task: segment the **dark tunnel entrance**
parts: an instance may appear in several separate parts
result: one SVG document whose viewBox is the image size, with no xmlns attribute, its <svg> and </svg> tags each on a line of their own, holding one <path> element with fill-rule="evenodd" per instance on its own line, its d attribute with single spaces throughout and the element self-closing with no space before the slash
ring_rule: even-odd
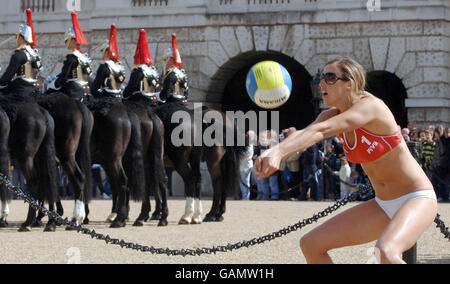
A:
<svg viewBox="0 0 450 284">
<path fill-rule="evenodd" d="M 403 128 L 407 126 L 408 121 L 407 114 L 407 110 L 405 106 L 405 101 L 407 97 L 407 91 L 400 78 L 398 78 L 395 74 L 385 71 L 373 71 L 367 73 L 367 79 L 366 90 L 384 101 L 386 105 L 390 108 L 398 124 Z"/>
<path fill-rule="evenodd" d="M 249 111 L 269 111 L 268 116 L 268 127 L 270 127 L 271 116 L 270 111 L 257 106 L 250 98 L 247 93 L 245 84 L 247 75 L 252 66 L 260 61 L 269 60 L 276 61 L 285 67 L 288 71 L 292 79 L 292 91 L 289 100 L 282 106 L 271 111 L 279 111 L 279 130 L 285 129 L 293 126 L 299 129 L 304 128 L 313 121 L 319 109 L 319 100 L 313 100 L 313 95 L 310 84 L 312 77 L 302 65 L 293 59 L 280 53 L 270 52 L 263 52 L 257 53 L 253 52 L 240 55 L 225 65 L 237 63 L 241 65 L 228 81 L 224 89 L 222 99 L 222 111 L 237 111 L 241 110 L 245 113 Z"/>
</svg>

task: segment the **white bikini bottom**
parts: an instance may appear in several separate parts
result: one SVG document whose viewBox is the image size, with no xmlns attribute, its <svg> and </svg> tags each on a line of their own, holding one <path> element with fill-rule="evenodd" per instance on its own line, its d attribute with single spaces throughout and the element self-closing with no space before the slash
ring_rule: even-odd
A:
<svg viewBox="0 0 450 284">
<path fill-rule="evenodd" d="M 419 198 L 417 197 L 427 198 L 435 200 L 437 200 L 434 190 L 424 190 L 420 191 L 417 191 L 400 197 L 396 199 L 384 201 L 375 196 L 375 199 L 378 204 L 388 216 L 391 220 L 395 214 L 403 205 L 405 203 L 409 200 L 413 198 Z"/>
</svg>

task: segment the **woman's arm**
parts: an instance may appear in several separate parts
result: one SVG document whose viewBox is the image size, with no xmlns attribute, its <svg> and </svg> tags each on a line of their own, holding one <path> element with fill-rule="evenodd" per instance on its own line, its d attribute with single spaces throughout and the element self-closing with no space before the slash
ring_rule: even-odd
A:
<svg viewBox="0 0 450 284">
<path fill-rule="evenodd" d="M 375 100 L 367 98 L 355 104 L 348 110 L 339 114 L 338 110 L 334 108 L 322 112 L 314 122 L 309 126 L 290 135 L 281 143 L 269 150 L 263 153 L 255 162 L 255 171 L 260 179 L 269 176 L 278 169 L 280 161 L 285 157 L 297 152 L 302 152 L 318 142 L 328 137 L 334 136 L 344 132 L 348 132 L 360 127 L 364 126 L 372 121 L 376 118 L 377 109 Z"/>
</svg>

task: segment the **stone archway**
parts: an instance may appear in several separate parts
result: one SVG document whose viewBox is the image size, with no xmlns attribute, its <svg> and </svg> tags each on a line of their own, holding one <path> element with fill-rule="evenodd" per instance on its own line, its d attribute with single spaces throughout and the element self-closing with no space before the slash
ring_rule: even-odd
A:
<svg viewBox="0 0 450 284">
<path fill-rule="evenodd" d="M 407 98 L 407 91 L 401 79 L 394 74 L 386 71 L 373 71 L 367 73 L 367 79 L 366 90 L 379 98 L 383 100 L 393 113 L 395 118 L 397 122 L 402 128 L 407 126 L 408 120 L 407 110 L 405 106 L 405 101 Z"/>
</svg>

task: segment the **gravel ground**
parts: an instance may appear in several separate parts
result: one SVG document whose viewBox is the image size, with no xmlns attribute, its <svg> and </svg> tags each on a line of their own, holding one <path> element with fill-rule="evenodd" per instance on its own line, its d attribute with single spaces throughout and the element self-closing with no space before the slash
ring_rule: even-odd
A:
<svg viewBox="0 0 450 284">
<path fill-rule="evenodd" d="M 11 213 L 8 219 L 10 224 L 9 228 L 0 229 L 0 264 L 9 263 L 56 263 L 109 264 L 114 263 L 137 264 L 143 263 L 153 264 L 301 264 L 306 262 L 299 248 L 299 240 L 303 234 L 318 225 L 310 225 L 299 231 L 291 233 L 279 239 L 252 247 L 215 255 L 210 255 L 191 257 L 156 255 L 120 248 L 75 232 L 69 232 L 60 227 L 53 233 L 44 233 L 42 228 L 35 228 L 30 233 L 18 233 L 17 229 L 26 217 L 27 207 L 22 201 L 13 201 L 10 206 Z M 170 214 L 169 219 L 169 226 L 160 228 L 155 221 L 148 222 L 144 227 L 132 227 L 132 222 L 139 215 L 140 204 L 132 202 L 129 222 L 126 228 L 110 229 L 104 221 L 109 213 L 111 202 L 106 200 L 96 200 L 91 202 L 90 225 L 85 227 L 115 238 L 159 248 L 182 249 L 191 249 L 216 246 L 248 240 L 274 232 L 308 217 L 332 204 L 328 202 L 270 201 L 228 201 L 225 219 L 222 223 L 204 223 L 200 225 L 177 225 L 178 221 L 184 210 L 185 200 L 171 199 L 169 203 Z M 444 238 L 436 227 L 431 225 L 418 242 L 418 263 L 450 263 L 450 242 Z M 374 243 L 338 249 L 329 253 L 336 263 L 351 263 L 362 264 L 371 262 Z M 439 203 L 439 213 L 446 224 L 450 226 L 450 204 Z M 63 201 L 65 216 L 70 218 L 73 207 L 73 201 Z M 202 205 L 206 214 L 211 205 L 211 200 L 205 200 Z M 358 204 L 352 202 L 347 208 Z"/>
</svg>

